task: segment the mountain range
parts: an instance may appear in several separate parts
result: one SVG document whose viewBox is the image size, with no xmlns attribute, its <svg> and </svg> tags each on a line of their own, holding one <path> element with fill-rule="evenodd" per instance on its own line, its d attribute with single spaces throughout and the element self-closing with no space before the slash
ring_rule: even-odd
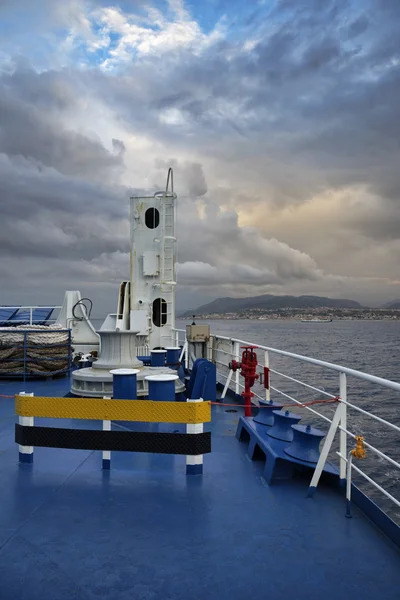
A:
<svg viewBox="0 0 400 600">
<path fill-rule="evenodd" d="M 232 298 L 230 297 L 218 298 L 209 303 L 199 306 L 197 309 L 185 312 L 183 316 L 199 315 L 204 314 L 221 314 L 255 309 L 272 310 L 287 308 L 301 309 L 312 308 L 362 308 L 361 304 L 356 301 L 347 299 L 336 299 L 324 297 L 303 295 L 298 297 L 289 295 L 279 296 L 267 294 L 265 295 L 243 298 Z"/>
<path fill-rule="evenodd" d="M 382 308 L 389 309 L 389 310 L 391 309 L 395 310 L 396 309 L 400 309 L 400 300 L 398 299 L 399 300 L 392 301 L 384 305 Z"/>
</svg>

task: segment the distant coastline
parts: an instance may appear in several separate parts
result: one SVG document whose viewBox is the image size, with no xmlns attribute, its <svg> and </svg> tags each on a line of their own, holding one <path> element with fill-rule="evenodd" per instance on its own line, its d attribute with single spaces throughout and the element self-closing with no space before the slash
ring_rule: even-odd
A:
<svg viewBox="0 0 400 600">
<path fill-rule="evenodd" d="M 310 324 L 314 318 L 319 320 L 314 322 L 326 321 L 326 322 L 342 320 L 367 320 L 371 321 L 392 320 L 400 320 L 400 309 L 371 309 L 362 308 L 358 309 L 354 308 L 349 309 L 339 308 L 290 309 L 286 308 L 271 311 L 260 309 L 247 310 L 235 312 L 198 314 L 193 311 L 196 319 L 203 320 L 259 320 L 263 321 L 268 320 L 304 321 Z M 178 316 L 180 320 L 191 321 L 193 316 Z"/>
</svg>

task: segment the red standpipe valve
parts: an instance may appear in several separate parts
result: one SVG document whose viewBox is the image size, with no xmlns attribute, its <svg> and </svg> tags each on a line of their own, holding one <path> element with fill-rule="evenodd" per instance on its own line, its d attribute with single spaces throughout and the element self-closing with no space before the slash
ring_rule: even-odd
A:
<svg viewBox="0 0 400 600">
<path fill-rule="evenodd" d="M 256 373 L 257 363 L 257 356 L 254 350 L 257 346 L 246 346 L 242 348 L 243 350 L 241 363 L 233 359 L 229 364 L 230 369 L 235 372 L 241 368 L 241 376 L 243 376 L 245 380 L 244 390 L 241 395 L 244 399 L 245 409 L 245 417 L 251 417 L 251 399 L 255 394 L 251 392 L 251 388 L 259 377 L 260 376 Z"/>
</svg>

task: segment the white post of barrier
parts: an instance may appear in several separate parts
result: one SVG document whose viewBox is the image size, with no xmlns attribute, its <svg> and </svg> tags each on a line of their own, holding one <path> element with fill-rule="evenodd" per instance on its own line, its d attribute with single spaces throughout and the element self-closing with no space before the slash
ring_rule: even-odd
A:
<svg viewBox="0 0 400 600">
<path fill-rule="evenodd" d="M 347 390 L 346 373 L 339 373 L 339 390 L 341 413 L 341 418 L 340 443 L 340 453 L 342 457 L 347 457 L 347 434 L 345 430 L 347 429 L 347 407 L 345 403 L 347 400 Z M 347 466 L 344 458 L 340 458 L 340 479 L 342 484 L 344 484 L 346 477 L 346 470 Z"/>
<path fill-rule="evenodd" d="M 107 450 L 103 450 L 102 453 L 102 469 L 105 470 L 110 470 L 111 462 L 111 451 Z M 111 431 L 111 420 L 103 420 L 102 423 L 102 427 L 103 431 Z M 104 396 L 103 395 L 103 399 L 110 399 L 110 397 Z"/>
<path fill-rule="evenodd" d="M 198 475 L 203 473 L 203 455 L 186 455 L 186 475 Z M 204 423 L 198 423 L 196 424 L 186 424 L 186 433 L 191 434 L 196 434 L 203 433 L 204 429 Z M 203 399 L 199 399 L 193 400 L 188 398 L 186 402 L 197 403 L 203 402 Z"/>
<path fill-rule="evenodd" d="M 19 445 L 19 463 L 33 463 L 33 454 L 34 450 L 33 446 L 25 446 Z M 34 426 L 34 417 L 29 417 L 19 416 L 19 425 L 24 426 Z M 19 395 L 22 396 L 34 396 L 33 393 L 20 392 Z"/>
</svg>

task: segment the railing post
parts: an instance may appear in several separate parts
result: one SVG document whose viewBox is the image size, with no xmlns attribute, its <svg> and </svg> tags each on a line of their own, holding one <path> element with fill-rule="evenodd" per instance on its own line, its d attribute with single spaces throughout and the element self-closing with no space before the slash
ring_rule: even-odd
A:
<svg viewBox="0 0 400 600">
<path fill-rule="evenodd" d="M 265 382 L 264 382 L 266 394 L 266 402 L 270 402 L 271 397 L 270 392 L 270 378 L 269 365 L 270 367 L 269 358 L 269 352 L 265 349 L 264 356 L 264 365 L 268 370 L 268 385 L 265 385 Z"/>
<path fill-rule="evenodd" d="M 179 331 L 177 330 L 175 330 L 175 346 L 178 347 L 179 345 Z"/>
<path fill-rule="evenodd" d="M 33 454 L 34 450 L 33 446 L 25 446 L 19 445 L 19 463 L 33 463 Z M 19 416 L 19 425 L 24 426 L 34 426 L 34 417 L 29 417 Z M 34 396 L 33 393 L 20 392 L 19 395 L 22 396 Z"/>
<path fill-rule="evenodd" d="M 186 334 L 186 331 L 185 333 L 185 337 L 184 348 L 185 352 L 184 356 L 185 360 L 185 370 L 187 371 L 189 368 L 189 346 Z"/>
<path fill-rule="evenodd" d="M 234 357 L 238 362 L 240 359 L 240 343 L 238 342 L 234 342 L 233 350 L 234 356 Z M 238 395 L 240 394 L 239 377 L 240 374 L 238 369 L 235 373 L 235 394 Z"/>
<path fill-rule="evenodd" d="M 33 317 L 33 310 L 31 306 L 30 308 L 30 325 L 32 325 Z"/>
<path fill-rule="evenodd" d="M 213 337 L 211 334 L 207 344 L 207 359 L 212 362 L 213 358 Z"/>
<path fill-rule="evenodd" d="M 346 469 L 347 467 L 345 458 L 341 458 L 347 456 L 347 435 L 345 431 L 342 431 L 347 429 L 347 406 L 345 403 L 347 400 L 347 382 L 345 373 L 339 373 L 339 385 L 340 407 L 341 416 L 340 421 L 340 452 L 341 456 L 340 461 L 340 479 L 342 484 L 344 484 L 346 479 Z"/>
<path fill-rule="evenodd" d="M 186 455 L 186 475 L 201 475 L 203 472 L 203 455 Z M 203 433 L 204 429 L 204 423 L 198 423 L 196 424 L 186 424 L 186 434 L 198 434 Z M 203 399 L 187 399 L 187 402 L 196 403 L 203 402 Z"/>
</svg>

